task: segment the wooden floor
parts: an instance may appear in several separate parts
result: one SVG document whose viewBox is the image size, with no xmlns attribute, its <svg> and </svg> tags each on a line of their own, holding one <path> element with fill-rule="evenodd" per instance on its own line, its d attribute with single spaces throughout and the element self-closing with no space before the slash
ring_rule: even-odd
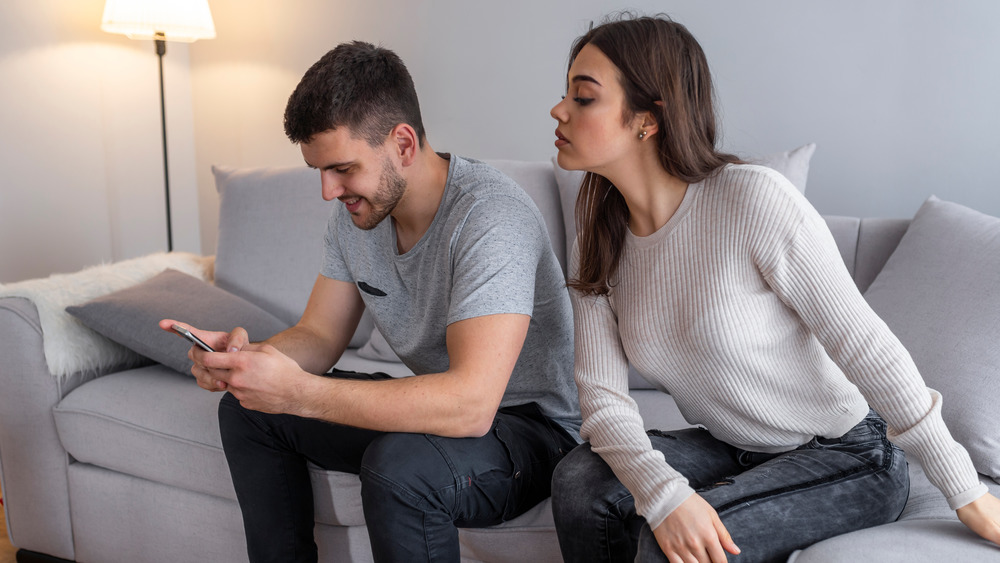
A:
<svg viewBox="0 0 1000 563">
<path fill-rule="evenodd" d="M 15 554 L 16 550 L 10 542 L 7 533 L 6 521 L 4 512 L 0 509 L 0 563 L 15 563 Z M 2 490 L 0 490 L 0 497 L 2 497 Z"/>
</svg>

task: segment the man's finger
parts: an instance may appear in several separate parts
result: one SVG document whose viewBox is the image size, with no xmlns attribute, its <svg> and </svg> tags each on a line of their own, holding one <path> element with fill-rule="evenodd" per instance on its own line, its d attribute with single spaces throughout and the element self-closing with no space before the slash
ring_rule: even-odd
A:
<svg viewBox="0 0 1000 563">
<path fill-rule="evenodd" d="M 249 337 L 247 331 L 241 327 L 237 327 L 230 332 L 227 342 L 226 348 L 228 352 L 235 352 L 241 350 L 249 344 Z"/>
</svg>

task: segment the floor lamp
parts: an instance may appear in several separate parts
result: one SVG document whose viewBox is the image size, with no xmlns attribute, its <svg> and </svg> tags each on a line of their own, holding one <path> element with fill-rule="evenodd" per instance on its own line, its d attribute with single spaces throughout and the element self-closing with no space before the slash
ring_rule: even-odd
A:
<svg viewBox="0 0 1000 563">
<path fill-rule="evenodd" d="M 173 250 L 168 158 L 163 71 L 163 57 L 166 52 L 166 41 L 192 42 L 201 39 L 210 39 L 216 37 L 214 25 L 207 0 L 106 0 L 101 26 L 102 31 L 124 34 L 131 39 L 153 39 L 159 62 L 159 83 L 166 219 L 168 251 Z"/>
</svg>

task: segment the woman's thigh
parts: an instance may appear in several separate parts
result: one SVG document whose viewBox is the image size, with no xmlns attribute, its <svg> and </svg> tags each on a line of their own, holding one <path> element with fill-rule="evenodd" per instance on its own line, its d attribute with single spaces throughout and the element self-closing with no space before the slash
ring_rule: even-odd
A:
<svg viewBox="0 0 1000 563">
<path fill-rule="evenodd" d="M 907 467 L 902 452 L 886 440 L 884 422 L 875 415 L 870 415 L 844 436 L 834 439 L 816 438 L 798 449 L 778 455 L 760 464 L 708 485 L 695 488 L 716 510 L 735 542 L 744 551 L 738 561 L 761 561 L 782 560 L 793 551 L 835 535 L 894 521 L 904 507 L 909 489 Z M 655 546 L 647 527 L 640 542 L 640 552 Z"/>
</svg>

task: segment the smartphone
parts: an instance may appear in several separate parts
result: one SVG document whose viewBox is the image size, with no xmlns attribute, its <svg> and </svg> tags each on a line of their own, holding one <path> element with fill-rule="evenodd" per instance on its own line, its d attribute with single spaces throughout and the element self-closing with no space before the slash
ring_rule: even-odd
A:
<svg viewBox="0 0 1000 563">
<path fill-rule="evenodd" d="M 185 328 L 177 324 L 173 324 L 172 328 L 175 332 L 189 340 L 194 344 L 207 351 L 214 352 L 214 349 Z"/>
</svg>

